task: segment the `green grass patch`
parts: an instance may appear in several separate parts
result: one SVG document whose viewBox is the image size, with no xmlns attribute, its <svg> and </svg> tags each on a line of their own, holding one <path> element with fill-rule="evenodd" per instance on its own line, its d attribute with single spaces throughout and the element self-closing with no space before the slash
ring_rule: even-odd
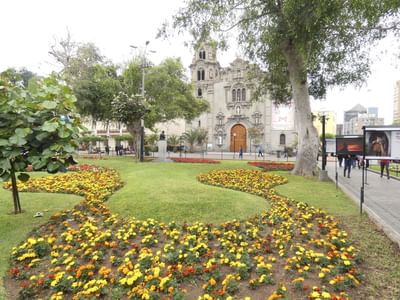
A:
<svg viewBox="0 0 400 300">
<path fill-rule="evenodd" d="M 252 168 L 242 161 L 229 161 L 218 164 L 159 163 L 151 162 L 138 164 L 131 158 L 126 157 L 110 160 L 99 160 L 98 164 L 115 168 L 120 172 L 122 180 L 127 184 L 107 201 L 112 212 L 117 213 L 124 217 L 135 217 L 139 219 L 153 218 L 165 222 L 175 221 L 179 223 L 199 221 L 207 223 L 217 223 L 235 219 L 243 219 L 258 214 L 269 207 L 268 203 L 263 198 L 245 193 L 201 184 L 196 178 L 197 174 L 209 172 L 214 169 L 245 168 Z M 98 163 L 93 161 L 85 160 L 84 163 Z"/>
<path fill-rule="evenodd" d="M 396 177 L 400 177 L 400 166 L 399 164 L 395 164 L 391 163 L 389 166 L 390 177 L 391 176 Z M 380 166 L 378 165 L 370 165 L 370 167 L 369 168 L 374 171 L 380 173 Z M 386 177 L 386 170 L 384 170 L 384 174 Z"/>
<path fill-rule="evenodd" d="M 41 193 L 19 193 L 23 214 L 13 214 L 14 208 L 13 206 L 12 193 L 0 187 L 0 235 L 1 239 L 0 244 L 0 274 L 5 274 L 9 264 L 9 260 L 11 249 L 25 239 L 28 233 L 33 229 L 41 224 L 45 223 L 53 214 L 62 210 L 71 208 L 82 200 L 82 198 L 74 195 Z M 5 299 L 2 280 L 0 280 L 0 299 Z M 34 218 L 35 212 L 43 212 L 44 217 Z M 47 173 L 36 173 L 31 177 L 37 177 Z"/>
</svg>

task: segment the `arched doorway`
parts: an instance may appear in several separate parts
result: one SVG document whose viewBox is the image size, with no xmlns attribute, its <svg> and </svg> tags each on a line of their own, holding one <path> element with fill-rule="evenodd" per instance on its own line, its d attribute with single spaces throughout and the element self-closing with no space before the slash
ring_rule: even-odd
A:
<svg viewBox="0 0 400 300">
<path fill-rule="evenodd" d="M 230 151 L 233 152 L 239 152 L 239 151 L 242 146 L 243 152 L 246 152 L 246 146 L 247 136 L 246 129 L 243 125 L 239 124 L 235 125 L 231 128 L 231 138 Z"/>
</svg>

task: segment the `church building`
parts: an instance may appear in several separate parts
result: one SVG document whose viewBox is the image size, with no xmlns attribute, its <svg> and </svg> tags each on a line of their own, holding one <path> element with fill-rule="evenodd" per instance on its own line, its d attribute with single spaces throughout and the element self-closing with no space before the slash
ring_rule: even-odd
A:
<svg viewBox="0 0 400 300">
<path fill-rule="evenodd" d="M 297 147 L 297 134 L 294 127 L 294 110 L 293 105 L 275 106 L 267 95 L 257 102 L 252 101 L 252 86 L 246 78 L 250 69 L 250 63 L 237 57 L 228 67 L 222 68 L 218 62 L 216 48 L 211 45 L 204 44 L 196 50 L 190 67 L 192 83 L 195 87 L 196 96 L 204 98 L 209 104 L 209 110 L 185 126 L 186 130 L 197 127 L 206 129 L 208 133 L 208 151 L 227 151 L 238 152 L 241 147 L 244 152 L 256 152 L 260 147 L 264 151 L 283 151 L 285 147 Z"/>
</svg>

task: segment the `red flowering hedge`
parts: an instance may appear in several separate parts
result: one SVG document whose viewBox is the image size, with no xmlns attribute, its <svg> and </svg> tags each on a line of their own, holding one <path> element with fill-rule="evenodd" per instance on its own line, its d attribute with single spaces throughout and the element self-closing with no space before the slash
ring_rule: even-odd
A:
<svg viewBox="0 0 400 300">
<path fill-rule="evenodd" d="M 79 156 L 79 158 L 86 159 L 92 159 L 103 160 L 107 160 L 108 158 L 105 154 L 101 155 L 95 154 L 97 155 L 87 155 Z"/>
<path fill-rule="evenodd" d="M 174 162 L 183 163 L 205 163 L 214 164 L 221 163 L 218 161 L 209 159 L 195 158 L 171 158 Z"/>
<path fill-rule="evenodd" d="M 263 169 L 269 171 L 283 171 L 287 170 L 288 171 L 293 170 L 294 166 L 294 163 L 284 162 L 280 162 L 264 161 L 260 162 L 256 161 L 251 161 L 253 162 L 248 162 L 249 165 L 255 166 Z"/>
<path fill-rule="evenodd" d="M 78 165 L 73 165 L 68 167 L 68 171 L 94 171 L 100 169 L 100 167 L 94 165 L 88 164 L 80 164 Z"/>
</svg>

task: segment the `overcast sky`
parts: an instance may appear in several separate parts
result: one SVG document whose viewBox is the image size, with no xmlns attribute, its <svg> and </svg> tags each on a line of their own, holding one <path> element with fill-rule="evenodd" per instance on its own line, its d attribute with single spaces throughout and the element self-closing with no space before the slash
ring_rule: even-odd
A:
<svg viewBox="0 0 400 300">
<path fill-rule="evenodd" d="M 149 53 L 148 58 L 156 63 L 167 57 L 181 57 L 184 66 L 188 68 L 192 59 L 193 51 L 183 45 L 183 38 L 177 37 L 170 41 L 156 40 L 157 30 L 165 19 L 170 19 L 184 1 L 182 0 L 44 0 L 3 0 L 2 5 L 2 15 L 0 19 L 0 25 L 2 38 L 0 45 L 0 71 L 10 67 L 19 68 L 23 67 L 40 74 L 46 74 L 56 69 L 55 63 L 48 53 L 50 46 L 54 44 L 54 38 L 66 37 L 68 28 L 74 40 L 80 42 L 92 42 L 98 46 L 102 54 L 116 63 L 121 63 L 126 61 L 135 54 L 130 45 L 143 46 L 146 41 L 151 41 L 147 49 L 156 51 L 156 53 Z M 343 118 L 343 111 L 348 110 L 358 103 L 366 107 L 373 106 L 379 107 L 379 116 L 385 118 L 385 124 L 391 124 L 393 116 L 393 109 L 394 87 L 396 80 L 400 80 L 400 71 L 394 53 L 400 53 L 399 46 L 394 45 L 391 38 L 382 43 L 376 53 L 386 51 L 384 55 L 376 54 L 376 60 L 372 67 L 372 74 L 366 85 L 361 89 L 349 87 L 342 91 L 336 89 L 328 92 L 326 101 L 312 101 L 312 110 L 331 110 L 336 111 L 339 123 Z M 230 51 L 217 55 L 222 67 L 228 66 L 235 57 L 241 55 L 234 44 Z"/>
</svg>

